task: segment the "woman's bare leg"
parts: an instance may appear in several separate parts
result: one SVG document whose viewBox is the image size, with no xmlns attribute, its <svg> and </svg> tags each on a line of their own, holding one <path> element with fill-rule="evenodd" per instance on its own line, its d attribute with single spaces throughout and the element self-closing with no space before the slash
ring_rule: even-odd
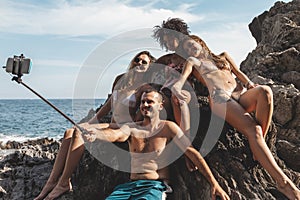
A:
<svg viewBox="0 0 300 200">
<path fill-rule="evenodd" d="M 242 95 L 239 101 L 240 104 L 244 107 L 247 112 L 251 112 L 255 111 L 255 116 L 256 120 L 261 127 L 262 128 L 264 139 L 269 129 L 272 118 L 273 112 L 273 94 L 271 89 L 269 86 L 265 86 L 261 85 L 263 86 L 258 86 L 249 90 Z"/>
<path fill-rule="evenodd" d="M 73 134 L 72 140 L 70 146 L 68 153 L 64 170 L 57 184 L 54 189 L 50 192 L 46 199 L 49 200 L 55 199 L 64 193 L 70 191 L 72 188 L 70 180 L 72 175 L 72 174 L 78 165 L 79 162 L 83 154 L 84 150 L 84 141 L 81 135 L 81 132 L 77 131 L 77 129 L 76 129 Z"/>
<path fill-rule="evenodd" d="M 67 156 L 71 141 L 72 136 L 74 131 L 74 129 L 69 129 L 65 131 L 64 137 L 62 143 L 56 158 L 53 168 L 49 177 L 46 183 L 38 197 L 37 197 L 33 200 L 39 200 L 44 199 L 47 195 L 56 185 L 64 169 L 66 160 L 67 160 Z"/>
<path fill-rule="evenodd" d="M 290 199 L 296 199 L 300 200 L 300 191 L 293 183 L 283 172 L 277 164 L 274 158 L 264 140 L 263 133 L 261 126 L 256 123 L 249 113 L 247 113 L 241 105 L 235 101 L 229 101 L 225 104 L 214 104 L 212 107 L 212 111 L 219 115 L 218 110 L 219 109 L 223 110 L 226 105 L 226 121 L 247 137 L 249 141 L 250 147 L 253 153 L 256 158 L 260 163 L 268 172 L 277 183 L 278 190 L 284 194 Z"/>
</svg>

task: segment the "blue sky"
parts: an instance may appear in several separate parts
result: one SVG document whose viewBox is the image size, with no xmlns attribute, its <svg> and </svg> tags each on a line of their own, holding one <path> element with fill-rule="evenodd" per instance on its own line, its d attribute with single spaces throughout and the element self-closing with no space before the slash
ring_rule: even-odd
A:
<svg viewBox="0 0 300 200">
<path fill-rule="evenodd" d="M 23 54 L 27 57 L 31 58 L 33 63 L 30 75 L 23 75 L 23 81 L 47 98 L 105 98 L 110 91 L 111 85 L 115 76 L 125 71 L 131 58 L 140 50 L 149 49 L 157 58 L 167 52 L 162 51 L 151 37 L 152 27 L 171 17 L 180 17 L 189 24 L 191 32 L 200 36 L 204 39 L 213 52 L 218 53 L 225 51 L 229 52 L 238 65 L 246 58 L 247 54 L 255 48 L 256 43 L 247 27 L 252 19 L 265 11 L 270 9 L 276 1 L 272 0 L 254 0 L 250 1 L 242 0 L 210 0 L 184 1 L 174 0 L 170 1 L 146 0 L 114 0 L 110 1 L 98 0 L 21 0 L 17 1 L 9 0 L 0 0 L 0 60 L 3 67 L 8 57 Z M 27 98 L 37 98 L 31 92 L 14 82 L 10 81 L 11 77 L 4 70 L 0 72 L 0 99 Z M 119 37 L 122 41 L 128 35 L 132 36 L 130 42 L 135 45 L 122 48 L 120 43 L 115 44 Z M 139 33 L 140 39 L 147 42 L 140 42 L 134 33 Z M 106 60 L 101 63 L 96 63 L 100 60 Z M 93 64 L 93 68 L 87 67 Z"/>
</svg>

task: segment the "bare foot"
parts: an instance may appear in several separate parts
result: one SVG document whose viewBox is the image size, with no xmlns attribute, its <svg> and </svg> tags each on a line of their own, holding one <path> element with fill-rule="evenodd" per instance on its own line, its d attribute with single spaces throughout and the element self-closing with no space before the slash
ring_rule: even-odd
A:
<svg viewBox="0 0 300 200">
<path fill-rule="evenodd" d="M 45 185 L 40 193 L 34 200 L 43 200 L 48 194 L 49 193 L 50 193 L 55 186 L 56 186 L 57 182 L 47 182 L 46 185 Z"/>
<path fill-rule="evenodd" d="M 300 190 L 289 180 L 285 180 L 283 185 L 279 185 L 278 183 L 278 190 L 283 193 L 287 198 L 288 196 L 288 199 L 293 200 L 300 200 Z"/>
<path fill-rule="evenodd" d="M 45 199 L 46 200 L 53 200 L 59 197 L 65 193 L 70 191 L 72 190 L 72 186 L 70 182 L 69 183 L 68 185 L 63 185 L 59 183 L 55 186 L 55 187 L 48 195 Z"/>
</svg>

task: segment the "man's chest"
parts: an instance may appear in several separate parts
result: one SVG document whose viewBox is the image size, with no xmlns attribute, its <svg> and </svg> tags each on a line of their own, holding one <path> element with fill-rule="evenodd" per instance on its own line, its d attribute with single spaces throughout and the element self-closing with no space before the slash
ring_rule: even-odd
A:
<svg viewBox="0 0 300 200">
<path fill-rule="evenodd" d="M 133 152 L 138 153 L 148 153 L 155 152 L 159 154 L 165 149 L 168 140 L 167 139 L 167 138 L 162 136 L 158 134 L 150 134 L 146 131 L 145 131 L 138 134 L 131 136 L 130 143 L 130 147 Z"/>
</svg>

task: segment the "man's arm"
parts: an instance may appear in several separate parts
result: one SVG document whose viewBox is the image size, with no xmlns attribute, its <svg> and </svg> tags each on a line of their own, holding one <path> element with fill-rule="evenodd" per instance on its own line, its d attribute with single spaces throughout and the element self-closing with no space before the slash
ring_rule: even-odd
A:
<svg viewBox="0 0 300 200">
<path fill-rule="evenodd" d="M 171 130 L 170 132 L 174 135 L 173 136 L 174 141 L 179 148 L 185 153 L 185 155 L 191 159 L 193 163 L 197 166 L 199 170 L 205 177 L 209 182 L 212 186 L 213 185 L 217 182 L 214 177 L 211 171 L 206 162 L 199 152 L 194 148 L 192 146 L 190 141 L 185 135 L 182 131 L 175 123 L 172 123 L 170 124 Z"/>
<path fill-rule="evenodd" d="M 186 156 L 193 162 L 195 166 L 197 166 L 198 170 L 207 180 L 210 183 L 211 187 L 212 199 L 216 199 L 216 196 L 220 196 L 222 200 L 228 200 L 230 199 L 226 192 L 222 189 L 213 175 L 209 167 L 204 159 L 201 155 L 195 148 L 191 146 L 191 142 L 190 141 L 184 134 L 180 128 L 174 123 L 170 123 L 170 134 L 171 132 L 175 143 L 184 151 Z"/>
<path fill-rule="evenodd" d="M 209 167 L 204 159 L 201 155 L 196 149 L 191 146 L 190 146 L 186 149 L 185 154 L 186 155 L 187 155 L 198 168 L 199 172 L 205 177 L 210 184 L 211 185 L 211 189 L 212 199 L 216 199 L 217 196 L 221 197 L 222 200 L 228 200 L 230 199 L 226 192 L 223 190 L 213 175 Z"/>
<path fill-rule="evenodd" d="M 109 142 L 125 142 L 129 137 L 131 133 L 131 129 L 127 124 L 123 125 L 119 128 L 113 128 L 110 126 L 107 128 L 97 128 L 95 127 L 89 128 L 86 130 L 90 133 L 87 134 L 84 134 L 84 138 L 90 142 L 92 142 L 96 140 L 96 139 Z"/>
</svg>

